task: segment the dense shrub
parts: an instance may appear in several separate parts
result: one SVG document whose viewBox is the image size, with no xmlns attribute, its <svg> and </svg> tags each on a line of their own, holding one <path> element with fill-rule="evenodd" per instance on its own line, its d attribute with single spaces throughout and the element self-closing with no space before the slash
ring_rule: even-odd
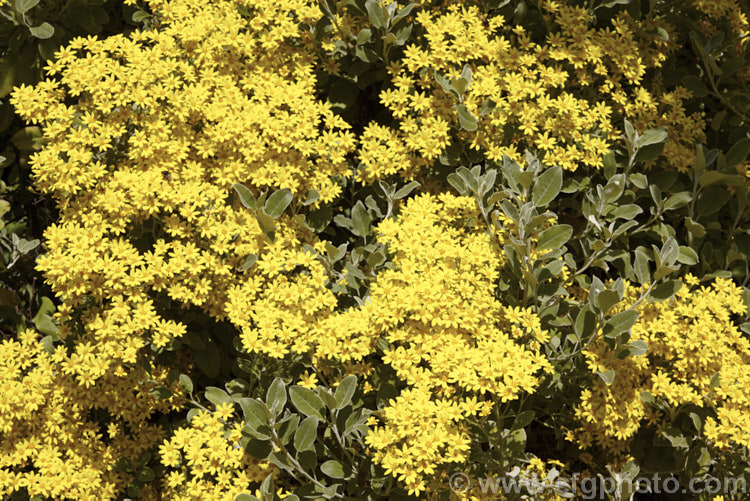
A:
<svg viewBox="0 0 750 501">
<path fill-rule="evenodd" d="M 479 486 L 451 492 L 450 475 L 462 471 L 472 479 L 504 475 L 606 475 L 618 479 L 615 499 L 629 499 L 639 474 L 662 473 L 681 479 L 747 477 L 748 415 L 750 221 L 747 204 L 750 99 L 746 13 L 737 2 L 555 1 L 426 2 L 421 4 L 237 0 L 124 2 L 140 28 L 69 40 L 46 65 L 39 83 L 16 81 L 9 104 L 37 135 L 27 156 L 35 189 L 54 203 L 58 217 L 46 230 L 36 266 L 57 300 L 45 302 L 43 322 L 3 342 L 0 381 L 9 391 L 0 398 L 0 487 L 5 495 L 62 499 L 440 498 L 486 499 Z M 551 498 L 564 495 L 530 485 L 514 497 Z M 12 0 L 15 13 L 30 1 Z"/>
</svg>

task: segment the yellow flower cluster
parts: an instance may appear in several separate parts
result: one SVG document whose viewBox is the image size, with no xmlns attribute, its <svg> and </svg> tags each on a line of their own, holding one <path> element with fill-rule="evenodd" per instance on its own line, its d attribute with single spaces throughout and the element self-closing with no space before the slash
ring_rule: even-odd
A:
<svg viewBox="0 0 750 501">
<path fill-rule="evenodd" d="M 384 410 L 383 426 L 375 428 L 366 441 L 374 449 L 373 458 L 415 493 L 424 490 L 431 474 L 445 464 L 465 460 L 467 441 L 462 425 L 464 418 L 490 413 L 494 401 L 513 401 L 523 392 L 532 393 L 539 382 L 539 375 L 551 367 L 537 350 L 538 342 L 546 337 L 536 316 L 526 310 L 504 307 L 495 299 L 494 288 L 502 262 L 484 229 L 473 199 L 443 194 L 439 196 L 421 195 L 409 201 L 397 221 L 387 220 L 378 226 L 379 239 L 388 242 L 395 268 L 379 273 L 371 291 L 370 302 L 364 309 L 372 308 L 371 326 L 373 336 L 382 336 L 391 346 L 383 358 L 410 387 Z M 442 435 L 435 435 L 436 428 L 443 430 Z"/>
<path fill-rule="evenodd" d="M 188 428 L 179 428 L 169 440 L 165 440 L 159 449 L 162 462 L 169 470 L 164 478 L 162 494 L 166 499 L 180 501 L 233 499 L 243 492 L 251 492 L 250 484 L 261 483 L 268 474 L 276 473 L 276 468 L 266 463 L 262 463 L 248 455 L 240 444 L 242 425 L 238 424 L 231 426 L 225 423 L 232 418 L 233 404 L 220 404 L 214 412 L 201 411 L 193 417 Z"/>
<path fill-rule="evenodd" d="M 160 29 L 99 40 L 78 38 L 60 52 L 46 70 L 58 80 L 46 80 L 35 87 L 21 86 L 11 98 L 19 114 L 32 122 L 42 124 L 49 146 L 32 156 L 32 167 L 39 189 L 57 197 L 62 212 L 60 222 L 47 231 L 48 253 L 39 264 L 69 311 L 91 298 L 117 306 L 113 310 L 136 319 L 121 336 L 152 330 L 152 339 L 159 347 L 182 334 L 182 327 L 159 319 L 148 293 L 166 292 L 169 298 L 182 304 L 201 306 L 214 316 L 224 316 L 226 292 L 237 281 L 233 270 L 244 256 L 258 253 L 265 240 L 250 211 L 226 204 L 233 182 L 243 182 L 258 190 L 284 186 L 299 195 L 316 188 L 324 201 L 329 201 L 341 191 L 334 178 L 348 170 L 344 159 L 355 143 L 347 124 L 314 97 L 313 54 L 285 43 L 289 37 L 306 38 L 298 22 L 311 22 L 320 11 L 306 2 L 243 2 L 253 14 L 250 21 L 240 16 L 233 1 L 202 3 L 153 1 L 150 6 L 158 13 Z M 151 249 L 139 249 L 121 234 L 134 232 L 158 241 Z M 76 107 L 63 104 L 68 96 L 80 98 Z M 137 335 L 135 350 L 144 345 Z"/>
<path fill-rule="evenodd" d="M 747 14 L 747 10 L 741 8 L 739 0 L 692 0 L 691 3 L 702 13 L 708 17 L 714 19 L 727 18 L 736 33 L 740 33 L 747 31 L 748 25 Z"/>
<path fill-rule="evenodd" d="M 273 243 L 267 246 L 252 269 L 253 275 L 230 289 L 227 294 L 226 316 L 241 332 L 242 345 L 250 352 L 263 353 L 279 359 L 289 353 L 307 353 L 315 349 L 332 354 L 338 353 L 342 360 L 347 360 L 345 344 L 337 343 L 336 337 L 323 332 L 322 322 L 329 318 L 337 302 L 337 298 L 327 287 L 329 277 L 322 264 L 316 259 L 314 250 L 300 251 L 300 243 L 293 227 L 281 226 Z M 350 346 L 351 350 L 357 351 L 356 346 Z M 348 331 L 339 329 L 342 335 Z"/>
<path fill-rule="evenodd" d="M 132 477 L 111 469 L 120 456 L 132 458 L 163 440 L 163 430 L 147 421 L 154 412 L 167 413 L 184 405 L 178 397 L 157 401 L 148 391 L 158 385 L 167 386 L 166 369 L 143 370 L 142 364 L 153 364 L 153 353 L 186 334 L 186 325 L 164 316 L 164 304 L 198 308 L 221 320 L 227 315 L 228 293 L 242 283 L 270 287 L 280 308 L 310 280 L 318 294 L 322 280 L 319 272 L 289 288 L 281 283 L 297 264 L 311 265 L 312 255 L 296 252 L 312 235 L 293 219 L 283 216 L 273 245 L 265 238 L 252 212 L 231 201 L 233 183 L 242 182 L 257 194 L 284 186 L 300 196 L 315 188 L 323 201 L 330 201 L 341 192 L 336 178 L 349 172 L 345 157 L 355 145 L 347 124 L 315 97 L 314 53 L 304 48 L 311 41 L 302 23 L 314 23 L 322 16 L 315 2 L 242 1 L 242 9 L 232 0 L 204 2 L 154 0 L 148 4 L 155 13 L 155 28 L 100 40 L 77 38 L 60 50 L 46 69 L 50 78 L 33 87 L 21 86 L 12 93 L 12 105 L 24 119 L 42 126 L 47 147 L 32 155 L 30 164 L 39 190 L 57 199 L 60 221 L 46 230 L 46 252 L 37 263 L 61 303 L 57 316 L 61 338 L 71 345 L 46 354 L 37 340 L 4 346 L 2 381 L 9 390 L 1 396 L 2 489 L 26 488 L 34 496 L 108 499 L 120 495 Z M 336 298 L 311 296 L 306 304 L 312 316 L 317 308 L 330 309 Z M 250 271 L 238 272 L 236 267 L 250 254 L 261 256 L 258 264 Z M 103 429 L 87 414 L 98 408 L 109 414 Z M 287 342 L 285 324 L 279 337 Z"/>
<path fill-rule="evenodd" d="M 465 459 L 467 436 L 464 428 L 467 417 L 491 411 L 493 400 L 505 402 L 515 400 L 523 392 L 534 392 L 541 374 L 551 367 L 537 349 L 548 336 L 531 310 L 503 306 L 494 296 L 495 286 L 503 261 L 497 248 L 492 244 L 473 198 L 442 194 L 438 196 L 426 194 L 410 200 L 401 210 L 399 218 L 385 220 L 375 229 L 379 240 L 388 245 L 394 268 L 378 272 L 365 305 L 336 312 L 336 297 L 328 288 L 329 279 L 323 267 L 311 253 L 289 250 L 290 233 L 283 232 L 254 266 L 255 275 L 228 292 L 227 318 L 242 330 L 242 345 L 249 351 L 280 357 L 288 353 L 311 353 L 318 364 L 333 361 L 359 367 L 355 372 L 366 373 L 365 365 L 357 364 L 375 354 L 379 338 L 390 346 L 382 358 L 409 387 L 384 410 L 383 425 L 374 429 L 367 439 L 376 460 L 415 493 L 425 490 L 433 473 L 443 465 Z"/>
<path fill-rule="evenodd" d="M 581 426 L 576 437 L 580 446 L 587 447 L 593 443 L 612 452 L 623 451 L 627 440 L 633 437 L 645 419 L 655 422 L 659 420 L 658 409 L 642 401 L 641 394 L 646 390 L 655 398 L 674 409 L 688 403 L 715 410 L 717 418 L 708 417 L 704 432 L 717 447 L 750 446 L 750 400 L 747 395 L 750 384 L 746 371 L 750 358 L 750 342 L 735 325 L 731 315 L 745 313 L 741 288 L 728 279 L 718 278 L 711 287 L 682 288 L 674 298 L 663 302 L 647 303 L 638 307 L 640 315 L 632 330 L 631 340 L 643 340 L 649 345 L 646 356 L 632 356 L 622 359 L 601 338 L 585 353 L 591 371 L 601 372 L 612 369 L 616 375 L 610 386 L 597 377 L 591 389 L 583 391 L 577 413 Z M 632 303 L 638 294 L 638 289 L 628 284 L 623 309 Z M 686 282 L 694 284 L 698 281 L 688 275 Z M 711 384 L 714 377 L 719 378 L 719 387 Z"/>
<path fill-rule="evenodd" d="M 386 473 L 398 478 L 406 487 L 410 493 L 418 494 L 427 488 L 425 479 L 436 472 L 440 468 L 453 463 L 463 463 L 471 447 L 471 438 L 466 425 L 461 422 L 466 418 L 475 416 L 479 410 L 475 399 L 458 402 L 451 399 L 436 399 L 428 392 L 417 389 L 407 389 L 384 409 L 383 418 L 387 424 L 370 432 L 365 439 L 367 445 L 374 450 L 373 459 L 383 467 Z"/>
<path fill-rule="evenodd" d="M 4 341 L 0 347 L 0 385 L 4 389 L 0 394 L 0 495 L 4 498 L 24 488 L 31 496 L 60 499 L 89 500 L 115 499 L 133 478 L 134 474 L 117 473 L 111 468 L 122 456 L 132 461 L 158 444 L 164 437 L 162 427 L 148 422 L 152 415 L 181 409 L 178 397 L 156 401 L 148 392 L 157 385 L 166 385 L 167 375 L 163 368 L 149 373 L 142 369 L 131 370 L 128 374 L 107 371 L 99 376 L 94 389 L 81 382 L 80 368 L 99 365 L 100 356 L 90 343 L 80 343 L 71 354 L 62 346 L 49 353 L 35 331 L 27 330 L 20 333 L 17 341 Z M 153 499 L 153 492 L 144 489 L 144 499 Z"/>
<path fill-rule="evenodd" d="M 457 106 L 464 106 L 477 122 L 476 132 L 461 131 L 458 137 L 473 148 L 483 150 L 490 160 L 500 161 L 504 154 L 523 165 L 523 149 L 531 148 L 540 152 L 544 165 L 559 165 L 570 171 L 582 166 L 602 167 L 602 157 L 621 133 L 612 124 L 618 114 L 628 116 L 640 131 L 659 125 L 669 126 L 670 135 L 664 151 L 667 165 L 683 170 L 692 159 L 694 141 L 702 140 L 703 120 L 699 114 L 688 115 L 682 103 L 689 93 L 681 88 L 669 94 L 641 86 L 646 69 L 662 65 L 667 43 L 643 33 L 656 27 L 654 23 L 642 26 L 623 14 L 613 20 L 611 26 L 595 29 L 590 27 L 594 19 L 586 9 L 569 6 L 553 0 L 543 3 L 546 20 L 558 29 L 550 32 L 544 44 L 536 44 L 522 26 L 509 27 L 501 16 L 485 18 L 478 8 L 450 4 L 445 12 L 421 11 L 416 18 L 425 31 L 423 46 L 413 44 L 408 46 L 403 59 L 391 65 L 393 88 L 382 91 L 381 100 L 399 123 L 397 131 L 373 123 L 365 129 L 359 153 L 364 169 L 359 175 L 365 180 L 376 179 L 399 171 L 410 177 L 418 167 L 432 164 L 451 141 L 451 127 L 458 129 L 461 123 Z M 453 89 L 444 87 L 445 82 L 452 83 Z"/>
</svg>

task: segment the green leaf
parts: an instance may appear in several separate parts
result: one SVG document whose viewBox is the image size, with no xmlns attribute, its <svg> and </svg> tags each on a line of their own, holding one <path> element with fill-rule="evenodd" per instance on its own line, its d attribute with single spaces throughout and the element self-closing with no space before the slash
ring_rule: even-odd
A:
<svg viewBox="0 0 750 501">
<path fill-rule="evenodd" d="M 605 0 L 596 3 L 598 4 L 594 7 L 594 10 L 601 8 L 610 8 L 616 5 L 626 5 L 632 2 L 632 0 Z"/>
<path fill-rule="evenodd" d="M 457 114 L 458 112 L 459 123 L 464 130 L 471 131 L 475 131 L 479 125 L 477 120 L 464 104 L 457 104 L 456 106 Z"/>
<path fill-rule="evenodd" d="M 691 201 L 692 197 L 692 193 L 688 191 L 677 193 L 669 197 L 665 202 L 663 207 L 665 211 L 670 210 L 676 209 L 682 207 L 686 205 Z"/>
<path fill-rule="evenodd" d="M 595 373 L 606 383 L 604 384 L 610 385 L 613 381 L 615 377 L 615 372 L 611 369 L 605 371 Z"/>
<path fill-rule="evenodd" d="M 253 495 L 245 493 L 240 493 L 242 494 L 238 494 L 235 498 L 234 501 L 259 501 L 257 497 Z"/>
<path fill-rule="evenodd" d="M 623 332 L 630 330 L 637 320 L 639 315 L 637 311 L 633 310 L 626 310 L 613 316 L 606 321 L 602 330 L 605 337 L 614 338 Z"/>
<path fill-rule="evenodd" d="M 701 238 L 705 235 L 706 231 L 704 226 L 699 223 L 697 223 L 689 217 L 685 217 L 685 224 L 689 232 L 693 234 L 696 238 Z"/>
<path fill-rule="evenodd" d="M 709 93 L 709 89 L 705 84 L 702 79 L 694 75 L 688 75 L 683 77 L 681 81 L 682 85 L 692 93 L 694 97 L 699 98 L 706 97 Z"/>
<path fill-rule="evenodd" d="M 205 398 L 211 402 L 217 407 L 222 404 L 228 403 L 232 403 L 232 399 L 225 391 L 220 388 L 211 386 L 206 388 L 205 394 Z"/>
<path fill-rule="evenodd" d="M 510 159 L 507 155 L 503 155 L 503 160 L 502 171 L 505 179 L 514 191 L 518 192 L 519 183 L 520 167 L 516 162 Z"/>
<path fill-rule="evenodd" d="M 132 21 L 136 23 L 140 23 L 147 19 L 151 17 L 152 16 L 148 13 L 142 10 L 136 10 L 132 15 L 131 17 Z"/>
<path fill-rule="evenodd" d="M 324 420 L 324 410 L 325 406 L 322 400 L 316 393 L 309 389 L 301 386 L 293 386 L 289 388 L 289 394 L 292 402 L 298 410 L 307 416 L 314 416 Z"/>
<path fill-rule="evenodd" d="M 703 147 L 699 144 L 696 148 L 696 155 L 694 161 L 694 165 L 693 165 L 696 175 L 699 176 L 705 170 L 706 166 L 706 161 L 704 152 Z"/>
<path fill-rule="evenodd" d="M 670 266 L 658 266 L 654 274 L 654 281 L 657 281 L 665 277 L 674 272 L 679 270 L 679 266 L 674 266 L 668 265 Z M 677 256 L 675 256 L 676 261 Z"/>
<path fill-rule="evenodd" d="M 234 183 L 233 187 L 240 199 L 241 204 L 246 208 L 253 210 L 253 211 L 257 210 L 257 203 L 255 198 L 251 191 L 246 187 L 239 183 Z"/>
<path fill-rule="evenodd" d="M 319 233 L 325 230 L 331 222 L 333 215 L 332 205 L 327 204 L 309 212 L 305 217 L 305 223 L 311 231 Z"/>
<path fill-rule="evenodd" d="M 604 188 L 603 190 L 602 197 L 605 203 L 611 203 L 617 200 L 623 193 L 625 184 L 624 180 L 625 178 L 623 174 L 617 174 L 612 177 Z"/>
<path fill-rule="evenodd" d="M 420 183 L 416 181 L 412 181 L 399 189 L 395 194 L 393 199 L 401 199 L 407 196 L 415 189 L 420 186 Z"/>
<path fill-rule="evenodd" d="M 339 479 L 347 478 L 345 473 L 343 464 L 339 461 L 335 460 L 328 460 L 320 466 L 321 471 L 328 476 L 332 478 Z"/>
<path fill-rule="evenodd" d="M 646 404 L 651 405 L 655 404 L 655 399 L 653 395 L 648 391 L 646 390 L 641 392 L 640 397 L 641 401 Z"/>
<path fill-rule="evenodd" d="M 55 30 L 53 26 L 47 22 L 45 22 L 40 25 L 35 27 L 29 27 L 29 31 L 35 38 L 40 39 L 47 39 L 53 36 Z"/>
<path fill-rule="evenodd" d="M 674 237 L 670 237 L 664 244 L 659 254 L 662 263 L 667 266 L 672 266 L 676 260 L 678 256 L 679 250 L 679 245 Z M 656 277 L 655 280 L 659 280 Z"/>
<path fill-rule="evenodd" d="M 245 257 L 245 258 L 242 263 L 238 268 L 238 271 L 243 272 L 249 269 L 257 262 L 258 256 L 254 254 L 250 254 Z"/>
<path fill-rule="evenodd" d="M 159 386 L 154 388 L 150 391 L 151 395 L 158 400 L 166 399 L 172 396 L 173 392 L 168 388 L 163 386 Z"/>
<path fill-rule="evenodd" d="M 274 478 L 275 474 L 270 472 L 262 483 L 260 487 L 260 492 L 263 497 L 263 501 L 271 501 L 274 497 L 275 485 Z"/>
<path fill-rule="evenodd" d="M 612 290 L 603 290 L 597 297 L 597 304 L 602 313 L 606 313 L 609 309 L 620 301 L 620 298 L 618 293 Z"/>
<path fill-rule="evenodd" d="M 362 202 L 358 201 L 356 205 L 352 209 L 351 213 L 352 227 L 353 234 L 363 237 L 370 233 L 371 218 L 369 213 Z"/>
<path fill-rule="evenodd" d="M 42 297 L 40 308 L 32 319 L 32 321 L 37 330 L 42 334 L 46 335 L 55 336 L 59 329 L 52 319 L 52 315 L 56 309 L 52 300 L 47 296 Z"/>
<path fill-rule="evenodd" d="M 328 409 L 333 410 L 338 409 L 338 404 L 331 392 L 327 389 L 322 387 L 318 387 L 316 392 Z"/>
<path fill-rule="evenodd" d="M 485 98 L 482 103 L 478 111 L 480 116 L 485 116 L 491 113 L 496 109 L 497 103 L 488 98 Z"/>
<path fill-rule="evenodd" d="M 218 377 L 220 370 L 221 357 L 218 348 L 212 339 L 208 339 L 204 349 L 196 352 L 194 355 L 196 363 L 201 370 L 211 379 Z"/>
<path fill-rule="evenodd" d="M 136 475 L 136 481 L 147 483 L 153 481 L 156 477 L 154 472 L 151 468 L 147 466 L 143 466 L 140 470 Z"/>
<path fill-rule="evenodd" d="M 281 215 L 291 202 L 293 197 L 291 190 L 285 188 L 274 192 L 267 200 L 264 210 L 267 215 L 274 219 L 280 217 Z"/>
<path fill-rule="evenodd" d="M 647 254 L 645 250 L 641 248 L 637 248 L 635 252 L 634 269 L 635 274 L 637 279 L 641 284 L 645 284 L 650 282 L 650 274 L 649 259 Z"/>
<path fill-rule="evenodd" d="M 286 387 L 284 382 L 280 377 L 276 377 L 269 387 L 266 396 L 266 404 L 276 416 L 282 411 L 287 401 Z"/>
<path fill-rule="evenodd" d="M 689 447 L 687 438 L 683 435 L 680 429 L 674 426 L 667 426 L 662 433 L 662 434 L 670 443 L 673 447 L 680 449 L 687 449 Z"/>
<path fill-rule="evenodd" d="M 454 172 L 448 175 L 447 178 L 448 183 L 461 195 L 465 195 L 469 192 L 466 184 L 461 176 Z"/>
<path fill-rule="evenodd" d="M 30 252 L 36 248 L 40 245 L 40 240 L 36 239 L 28 240 L 21 238 L 16 245 L 18 252 L 24 255 L 28 254 Z"/>
<path fill-rule="evenodd" d="M 641 340 L 636 340 L 631 342 L 623 347 L 626 349 L 627 355 L 632 356 L 642 356 L 646 354 L 648 350 L 648 345 L 645 341 Z"/>
<path fill-rule="evenodd" d="M 621 218 L 630 220 L 643 212 L 643 209 L 639 205 L 635 204 L 625 204 L 617 207 L 613 213 L 616 218 Z"/>
<path fill-rule="evenodd" d="M 269 424 L 267 414 L 262 404 L 255 399 L 249 398 L 242 398 L 238 400 L 243 413 L 245 423 L 254 431 L 262 426 L 266 426 Z"/>
<path fill-rule="evenodd" d="M 274 241 L 275 235 L 276 225 L 274 219 L 270 216 L 261 211 L 260 211 L 255 214 L 259 227 L 268 240 Z"/>
<path fill-rule="evenodd" d="M 637 150 L 634 160 L 634 163 L 647 162 L 656 158 L 662 154 L 664 147 L 664 143 L 656 143 L 647 145 Z"/>
<path fill-rule="evenodd" d="M 645 189 L 648 185 L 648 180 L 646 176 L 640 173 L 636 173 L 629 176 L 630 181 L 639 189 Z"/>
<path fill-rule="evenodd" d="M 194 389 L 194 387 L 192 381 L 189 376 L 185 374 L 181 374 L 179 377 L 179 381 L 181 386 L 188 394 L 192 394 Z"/>
<path fill-rule="evenodd" d="M 530 424 L 533 420 L 535 416 L 535 412 L 530 410 L 519 412 L 515 418 L 511 428 L 513 430 L 524 428 Z"/>
<path fill-rule="evenodd" d="M 575 332 L 579 339 L 586 339 L 593 334 L 596 327 L 596 316 L 588 304 L 581 309 L 576 318 L 574 328 Z"/>
<path fill-rule="evenodd" d="M 543 207 L 549 204 L 560 192 L 562 185 L 562 168 L 559 166 L 555 166 L 542 173 L 535 183 L 532 193 L 532 202 L 538 207 Z"/>
<path fill-rule="evenodd" d="M 367 43 L 371 40 L 372 36 L 372 31 L 369 29 L 361 29 L 357 35 L 357 45 L 363 45 Z"/>
<path fill-rule="evenodd" d="M 563 224 L 554 226 L 543 231 L 539 236 L 537 244 L 537 250 L 541 250 L 561 247 L 569 240 L 573 232 L 572 226 Z"/>
<path fill-rule="evenodd" d="M 386 15 L 383 9 L 380 5 L 378 1 L 374 0 L 367 0 L 365 3 L 365 7 L 367 11 L 369 19 L 376 28 L 381 29 L 385 29 L 387 25 L 387 20 Z"/>
<path fill-rule="evenodd" d="M 679 291 L 683 284 L 680 280 L 676 279 L 672 279 L 665 282 L 654 288 L 650 295 L 658 302 L 667 299 L 672 296 Z"/>
<path fill-rule="evenodd" d="M 335 391 L 334 398 L 336 400 L 337 406 L 340 409 L 350 404 L 356 389 L 357 381 L 357 377 L 354 375 L 350 375 L 342 379 Z"/>
<path fill-rule="evenodd" d="M 303 206 L 308 206 L 312 204 L 320 199 L 320 194 L 317 190 L 313 189 L 312 189 L 307 192 L 305 198 L 306 199 L 302 202 Z"/>
<path fill-rule="evenodd" d="M 662 143 L 667 139 L 668 135 L 668 130 L 664 127 L 658 127 L 647 130 L 637 139 L 636 146 L 639 149 L 652 144 Z"/>
<path fill-rule="evenodd" d="M 691 266 L 696 264 L 700 261 L 697 252 L 693 249 L 686 246 L 679 246 L 679 253 L 677 259 L 680 263 Z"/>
<path fill-rule="evenodd" d="M 434 77 L 437 82 L 441 87 L 446 94 L 451 94 L 458 98 L 460 97 L 458 93 L 449 79 L 445 75 L 435 72 Z"/>
<path fill-rule="evenodd" d="M 534 176 L 533 172 L 525 171 L 521 171 L 518 175 L 518 179 L 519 183 L 524 190 L 528 190 L 531 185 Z"/>
<path fill-rule="evenodd" d="M 727 168 L 735 167 L 744 161 L 750 153 L 750 138 L 743 138 L 735 143 L 726 155 L 726 164 Z"/>
<path fill-rule="evenodd" d="M 311 449 L 317 437 L 317 429 L 319 421 L 316 416 L 308 416 L 301 422 L 296 431 L 294 437 L 294 446 L 298 453 L 302 451 Z"/>
<path fill-rule="evenodd" d="M 742 185 L 745 181 L 741 176 L 725 174 L 718 171 L 707 171 L 700 176 L 700 185 L 703 187 L 719 182 L 729 185 Z"/>
<path fill-rule="evenodd" d="M 616 172 L 617 166 L 614 152 L 610 150 L 602 158 L 603 164 L 603 168 L 605 175 L 607 179 L 611 178 Z"/>
<path fill-rule="evenodd" d="M 26 14 L 30 10 L 35 7 L 39 4 L 40 0 L 14 0 L 15 10 L 22 14 Z"/>
<path fill-rule="evenodd" d="M 42 147 L 43 139 L 41 128 L 37 126 L 30 126 L 22 129 L 17 132 L 11 137 L 11 141 L 19 150 L 26 151 L 36 150 Z"/>
<path fill-rule="evenodd" d="M 404 18 L 409 15 L 414 8 L 420 7 L 420 3 L 412 3 L 414 2 L 408 4 L 397 12 L 395 16 L 393 16 L 392 21 L 392 25 L 394 25 Z"/>
</svg>

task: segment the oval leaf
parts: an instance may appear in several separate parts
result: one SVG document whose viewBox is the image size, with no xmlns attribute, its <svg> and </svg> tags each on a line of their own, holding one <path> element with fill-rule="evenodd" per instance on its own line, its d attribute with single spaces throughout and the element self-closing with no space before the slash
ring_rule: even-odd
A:
<svg viewBox="0 0 750 501">
<path fill-rule="evenodd" d="M 293 386 L 289 388 L 289 395 L 292 402 L 298 410 L 307 416 L 314 416 L 322 420 L 324 418 L 323 411 L 325 407 L 324 403 L 318 395 L 310 389 L 299 386 Z"/>
<path fill-rule="evenodd" d="M 310 449 L 315 441 L 317 434 L 318 418 L 314 416 L 309 416 L 301 422 L 294 435 L 294 446 L 298 453 L 299 452 Z"/>
<path fill-rule="evenodd" d="M 205 397 L 216 406 L 226 403 L 231 403 L 232 399 L 225 391 L 217 387 L 207 387 L 205 393 Z"/>
<path fill-rule="evenodd" d="M 545 172 L 537 179 L 532 192 L 532 200 L 535 205 L 539 207 L 543 207 L 550 203 L 559 193 L 562 187 L 562 168 L 559 166 L 555 166 Z"/>
<path fill-rule="evenodd" d="M 188 394 L 192 394 L 193 392 L 193 384 L 190 378 L 190 377 L 185 374 L 181 374 L 179 377 L 179 382 L 182 387 Z"/>
<path fill-rule="evenodd" d="M 34 37 L 38 39 L 47 39 L 53 36 L 55 30 L 53 26 L 47 22 L 45 22 L 40 25 L 35 27 L 30 27 L 29 30 Z"/>
<path fill-rule="evenodd" d="M 257 210 L 257 203 L 255 198 L 251 191 L 246 187 L 240 183 L 236 183 L 232 186 L 238 195 L 243 206 L 252 210 Z"/>
<path fill-rule="evenodd" d="M 537 249 L 541 250 L 554 248 L 558 248 L 565 244 L 570 238 L 572 236 L 573 230 L 572 226 L 568 225 L 557 225 L 543 231 L 538 238 Z"/>
<path fill-rule="evenodd" d="M 274 414 L 278 415 L 281 410 L 283 409 L 287 401 L 286 388 L 284 382 L 281 378 L 277 377 L 271 384 L 268 389 L 266 397 L 266 404 L 271 409 Z"/>
<path fill-rule="evenodd" d="M 746 138 L 743 138 L 733 145 L 732 147 L 726 155 L 726 163 L 727 167 L 735 167 L 744 161 L 750 153 L 750 139 Z"/>
<path fill-rule="evenodd" d="M 459 123 L 464 130 L 471 131 L 475 131 L 478 126 L 477 120 L 464 104 L 459 104 L 455 106 L 458 113 Z"/>
<path fill-rule="evenodd" d="M 363 237 L 369 234 L 371 221 L 370 215 L 360 200 L 353 208 L 351 213 L 352 227 L 352 231 L 357 235 Z"/>
<path fill-rule="evenodd" d="M 639 148 L 650 145 L 664 142 L 667 138 L 668 134 L 668 130 L 664 127 L 658 127 L 647 130 L 638 139 L 636 143 L 636 147 Z"/>
<path fill-rule="evenodd" d="M 351 403 L 352 398 L 356 389 L 357 379 L 356 375 L 351 375 L 342 379 L 335 391 L 334 396 L 338 408 L 342 408 Z"/>
<path fill-rule="evenodd" d="M 264 210 L 267 215 L 275 219 L 279 217 L 289 205 L 291 203 L 293 196 L 291 190 L 287 189 L 282 189 L 273 193 L 266 202 Z"/>
<path fill-rule="evenodd" d="M 267 416 L 262 404 L 255 399 L 247 398 L 243 398 L 238 401 L 242 409 L 244 417 L 246 423 L 251 429 L 256 430 L 260 427 L 268 424 Z"/>
<path fill-rule="evenodd" d="M 341 462 L 334 460 L 329 460 L 322 464 L 320 468 L 323 473 L 332 478 L 338 479 L 342 479 L 346 477 L 344 470 L 343 464 Z"/>
<path fill-rule="evenodd" d="M 632 328 L 638 318 L 638 312 L 634 310 L 626 310 L 615 315 L 606 321 L 603 331 L 605 337 L 612 338 Z"/>
</svg>

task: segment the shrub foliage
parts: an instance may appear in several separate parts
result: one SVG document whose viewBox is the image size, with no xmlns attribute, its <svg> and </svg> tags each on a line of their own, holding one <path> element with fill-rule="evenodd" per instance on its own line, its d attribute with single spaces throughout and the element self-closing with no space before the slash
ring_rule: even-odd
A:
<svg viewBox="0 0 750 501">
<path fill-rule="evenodd" d="M 109 20 L 108 1 L 66 1 L 58 13 L 31 0 L 8 0 L 0 13 L 15 24 L 0 29 L 11 48 L 0 62 L 0 96 L 14 88 L 1 113 L 17 113 L 11 145 L 27 153 L 2 160 L 25 172 L 42 198 L 58 216 L 46 228 L 36 266 L 55 301 L 24 291 L 27 303 L 42 306 L 32 323 L 16 317 L 0 351 L 0 493 L 19 499 L 302 499 L 488 498 L 478 487 L 452 492 L 449 477 L 457 471 L 476 479 L 502 475 L 611 476 L 617 480 L 613 499 L 629 499 L 637 476 L 659 472 L 679 479 L 749 477 L 750 379 L 748 154 L 750 150 L 750 25 L 738 0 L 668 2 L 661 0 L 507 0 L 436 2 L 209 0 L 125 0 L 125 22 L 96 36 L 67 36 L 65 12 L 81 3 L 97 34 Z M 36 47 L 42 76 L 16 77 L 18 47 Z M 36 247 L 17 224 L 0 235 L 7 252 L 27 254 Z M 527 482 L 522 493 L 502 493 L 507 499 L 570 497 L 561 484 L 552 492 Z"/>
</svg>

